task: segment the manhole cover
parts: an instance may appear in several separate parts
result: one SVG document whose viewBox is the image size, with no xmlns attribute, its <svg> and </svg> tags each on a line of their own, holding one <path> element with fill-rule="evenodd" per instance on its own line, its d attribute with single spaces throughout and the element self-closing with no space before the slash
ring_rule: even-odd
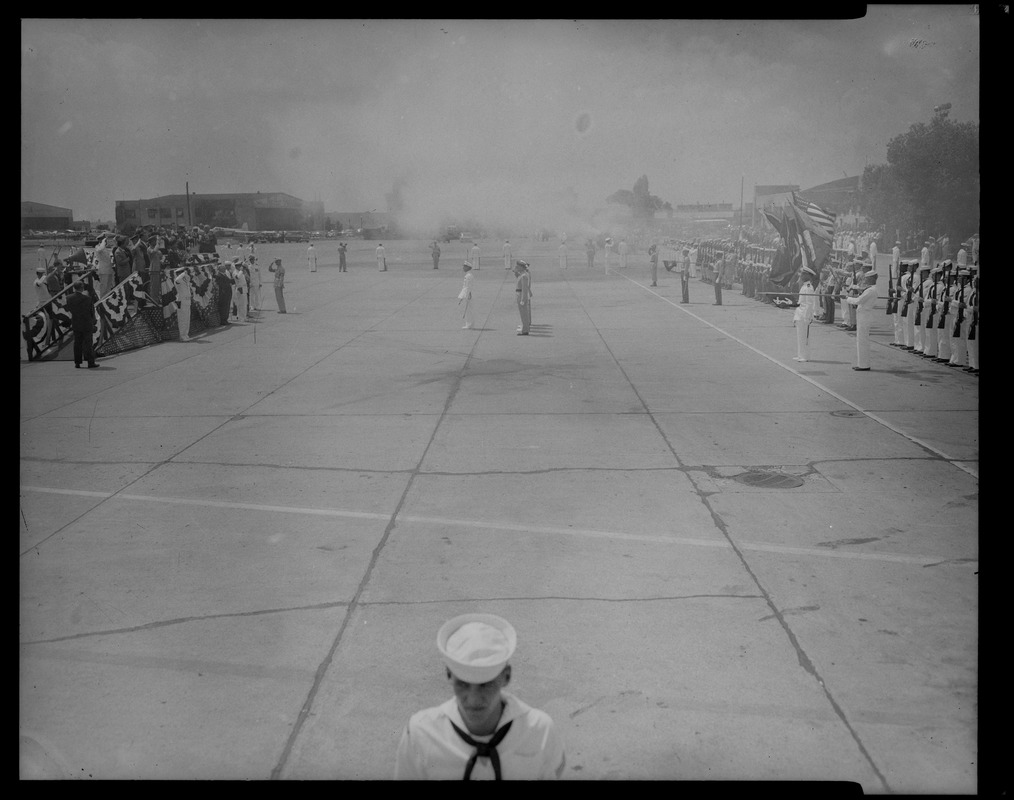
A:
<svg viewBox="0 0 1014 800">
<path fill-rule="evenodd" d="M 761 471 L 751 471 L 735 476 L 735 480 L 746 485 L 762 488 L 773 489 L 785 489 L 798 487 L 804 485 L 804 480 L 797 476 Z"/>
<path fill-rule="evenodd" d="M 862 417 L 866 415 L 862 412 L 853 410 L 837 410 L 831 412 L 831 416 L 842 417 Z"/>
</svg>

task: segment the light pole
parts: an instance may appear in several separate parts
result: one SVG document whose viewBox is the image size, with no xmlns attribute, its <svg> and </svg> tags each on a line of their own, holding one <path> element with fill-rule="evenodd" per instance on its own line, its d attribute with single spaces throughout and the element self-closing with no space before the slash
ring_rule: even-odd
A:
<svg viewBox="0 0 1014 800">
<path fill-rule="evenodd" d="M 745 174 L 741 174 L 741 198 L 739 213 L 739 240 L 742 241 L 742 233 L 744 210 L 743 202 L 744 200 L 744 186 Z"/>
</svg>

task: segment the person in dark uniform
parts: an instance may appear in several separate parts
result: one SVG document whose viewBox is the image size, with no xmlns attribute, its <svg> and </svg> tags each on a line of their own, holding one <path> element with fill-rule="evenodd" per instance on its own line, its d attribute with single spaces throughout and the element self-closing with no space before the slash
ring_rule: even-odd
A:
<svg viewBox="0 0 1014 800">
<path fill-rule="evenodd" d="M 680 274 L 682 294 L 681 304 L 689 304 L 689 298 L 690 260 L 690 252 L 688 248 L 683 248 L 682 253 L 681 270 Z"/>
<path fill-rule="evenodd" d="M 215 275 L 215 280 L 218 291 L 217 306 L 221 325 L 229 325 L 230 312 L 232 303 L 233 283 L 233 279 L 229 273 L 230 262 L 224 262 L 219 265 Z"/>
<path fill-rule="evenodd" d="M 71 316 L 73 336 L 73 351 L 75 368 L 80 368 L 83 360 L 87 362 L 87 368 L 97 368 L 93 347 L 93 335 L 96 329 L 93 298 L 89 294 L 88 287 L 82 279 L 75 279 L 73 286 L 74 290 L 65 303 L 65 307 Z"/>
</svg>

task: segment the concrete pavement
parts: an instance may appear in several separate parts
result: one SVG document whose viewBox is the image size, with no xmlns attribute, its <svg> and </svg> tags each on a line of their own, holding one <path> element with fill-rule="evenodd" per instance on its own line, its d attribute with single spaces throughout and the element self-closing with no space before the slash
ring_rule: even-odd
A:
<svg viewBox="0 0 1014 800">
<path fill-rule="evenodd" d="M 533 271 L 533 335 L 517 338 L 513 280 L 495 261 L 475 274 L 476 330 L 460 330 L 460 261 L 446 245 L 439 271 L 431 270 L 427 242 L 387 242 L 389 272 L 376 271 L 372 242 L 353 242 L 346 274 L 325 242 L 317 274 L 305 271 L 305 245 L 273 246 L 287 260 L 287 316 L 267 310 L 254 322 L 102 359 L 100 370 L 76 370 L 66 361 L 21 364 L 19 721 L 22 776 L 118 778 L 390 778 L 398 736 L 411 713 L 451 696 L 434 643 L 439 624 L 457 613 L 486 610 L 509 618 L 519 632 L 512 690 L 552 715 L 567 742 L 567 779 L 849 780 L 873 794 L 977 791 L 978 378 L 890 348 L 887 316 L 875 328 L 871 373 L 854 373 L 855 334 L 814 324 L 811 362 L 796 364 L 791 314 L 727 290 L 716 308 L 711 286 L 692 281 L 690 306 L 681 306 L 678 276 L 664 272 L 652 290 L 643 254 L 625 272 L 556 267 L 555 242 L 514 244 Z"/>
</svg>

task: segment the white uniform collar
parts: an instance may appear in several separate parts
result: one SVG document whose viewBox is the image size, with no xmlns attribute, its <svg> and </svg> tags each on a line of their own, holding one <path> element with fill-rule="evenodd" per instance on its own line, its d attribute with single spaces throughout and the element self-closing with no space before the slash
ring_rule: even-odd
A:
<svg viewBox="0 0 1014 800">
<path fill-rule="evenodd" d="M 502 690 L 501 695 L 506 704 L 497 726 L 497 730 L 513 720 L 527 713 L 531 708 L 512 694 Z M 452 698 L 440 707 L 441 712 L 449 718 L 456 725 L 478 741 L 487 741 L 496 733 L 485 736 L 474 735 L 470 732 L 460 714 L 456 698 Z"/>
</svg>

